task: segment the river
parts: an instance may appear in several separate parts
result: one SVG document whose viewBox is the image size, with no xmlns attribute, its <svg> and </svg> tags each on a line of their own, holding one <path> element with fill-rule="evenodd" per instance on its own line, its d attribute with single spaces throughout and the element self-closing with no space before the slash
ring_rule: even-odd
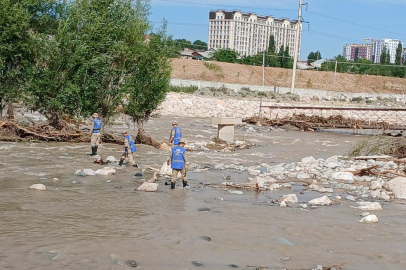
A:
<svg viewBox="0 0 406 270">
<path fill-rule="evenodd" d="M 136 260 L 140 269 L 230 269 L 237 266 L 241 269 L 251 269 L 247 265 L 289 269 L 314 268 L 319 264 L 326 266 L 344 263 L 343 269 L 365 270 L 376 269 L 406 269 L 405 235 L 406 223 L 406 205 L 402 203 L 381 203 L 384 210 L 379 212 L 379 224 L 359 224 L 359 211 L 349 208 L 350 203 L 304 210 L 297 206 L 282 208 L 269 203 L 285 194 L 296 193 L 301 203 L 322 195 L 312 192 L 301 194 L 301 186 L 293 186 L 292 190 L 269 191 L 260 193 L 245 191 L 243 195 L 230 194 L 226 191 L 203 186 L 202 183 L 221 182 L 224 174 L 234 181 L 243 182 L 248 178 L 248 173 L 230 170 L 187 173 L 191 188 L 170 190 L 161 176 L 158 180 L 159 186 L 157 193 L 145 193 L 134 190 L 152 174 L 127 166 L 114 166 L 117 171 L 116 175 L 78 177 L 73 174 L 79 168 L 99 169 L 104 167 L 93 163 L 94 158 L 87 155 L 90 151 L 89 144 L 47 143 L 16 143 L 0 142 L 0 269 L 36 269 L 40 270 L 67 269 L 129 269 L 127 260 Z M 363 137 L 345 134 L 268 131 L 264 128 L 252 133 L 238 127 L 236 139 L 255 142 L 258 147 L 229 153 L 217 152 L 188 152 L 190 160 L 202 166 L 221 163 L 251 165 L 298 161 L 305 156 L 326 157 L 345 154 L 352 145 Z M 179 119 L 179 123 L 187 140 L 191 142 L 205 140 L 216 134 L 216 130 L 210 127 L 210 119 L 200 118 Z M 137 145 L 137 164 L 161 167 L 168 154 L 144 145 Z M 146 131 L 160 140 L 167 139 L 171 125 L 169 116 L 150 120 Z M 113 155 L 118 159 L 121 153 L 117 149 L 118 145 L 104 144 L 99 149 L 101 156 Z M 47 191 L 41 192 L 27 189 L 36 182 L 46 185 Z M 144 177 L 134 177 L 135 172 L 142 172 Z M 112 129 L 123 130 L 124 126 L 116 125 Z M 191 262 L 199 262 L 203 266 L 197 266 Z"/>
</svg>

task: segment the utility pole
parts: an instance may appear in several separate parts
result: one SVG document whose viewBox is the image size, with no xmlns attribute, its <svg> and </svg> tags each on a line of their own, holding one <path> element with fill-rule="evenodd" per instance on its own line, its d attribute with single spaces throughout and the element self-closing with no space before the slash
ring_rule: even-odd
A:
<svg viewBox="0 0 406 270">
<path fill-rule="evenodd" d="M 263 51 L 263 55 L 262 72 L 262 91 L 264 92 L 265 76 L 265 50 Z M 260 120 L 261 118 L 262 96 L 261 94 L 260 101 L 260 105 L 258 117 Z"/>
<path fill-rule="evenodd" d="M 262 79 L 262 83 L 263 89 L 262 89 L 264 92 L 265 77 L 265 73 L 264 75 L 265 71 L 265 49 L 263 52 L 263 57 L 262 72 L 263 73 L 262 76 L 263 74 Z"/>
<path fill-rule="evenodd" d="M 300 46 L 299 41 L 299 35 L 301 34 L 302 16 L 302 0 L 299 0 L 299 4 L 298 19 L 296 32 L 295 43 L 294 63 L 293 68 L 292 80 L 291 93 L 294 93 L 295 87 L 296 70 L 297 66 L 297 60 L 299 56 L 298 54 L 299 46 Z"/>
</svg>

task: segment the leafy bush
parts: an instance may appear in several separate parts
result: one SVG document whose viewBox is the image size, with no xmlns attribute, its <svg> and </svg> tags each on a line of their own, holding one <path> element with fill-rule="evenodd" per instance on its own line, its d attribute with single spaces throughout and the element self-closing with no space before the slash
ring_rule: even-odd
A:
<svg viewBox="0 0 406 270">
<path fill-rule="evenodd" d="M 169 85 L 169 92 L 180 92 L 193 94 L 194 93 L 198 90 L 198 86 L 175 86 L 171 85 L 170 87 Z"/>
</svg>

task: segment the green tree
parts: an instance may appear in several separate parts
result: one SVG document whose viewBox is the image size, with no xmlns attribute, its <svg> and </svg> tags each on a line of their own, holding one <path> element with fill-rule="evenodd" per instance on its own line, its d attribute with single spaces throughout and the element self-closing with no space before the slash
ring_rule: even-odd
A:
<svg viewBox="0 0 406 270">
<path fill-rule="evenodd" d="M 150 26 L 147 20 L 149 5 L 145 1 L 117 0 L 77 0 L 70 3 L 68 9 L 68 18 L 62 20 L 55 36 L 46 45 L 51 48 L 44 52 L 41 58 L 43 62 L 38 68 L 35 81 L 32 85 L 31 104 L 51 118 L 53 124 L 57 124 L 60 117 L 65 113 L 76 116 L 86 116 L 98 111 L 107 121 L 113 114 L 128 90 L 128 84 L 140 50 L 146 42 L 144 38 L 146 34 L 150 32 Z"/>
<path fill-rule="evenodd" d="M 40 38 L 44 39 L 46 34 L 52 34 L 56 29 L 57 23 L 57 19 L 61 17 L 60 8 L 63 4 L 52 0 L 23 0 L 19 1 L 13 0 L 2 0 L 0 3 L 0 109 L 3 110 L 5 102 L 9 104 L 9 116 L 12 117 L 12 102 L 19 102 L 22 98 L 22 91 L 27 88 L 27 83 L 32 76 L 32 72 L 35 65 L 35 40 Z"/>
<path fill-rule="evenodd" d="M 399 42 L 396 52 L 396 57 L 395 64 L 397 65 L 401 65 L 402 63 L 402 55 L 403 51 L 402 44 Z"/>
<path fill-rule="evenodd" d="M 309 65 L 314 62 L 320 59 L 322 59 L 321 53 L 319 51 L 313 52 L 313 51 L 309 53 L 307 60 L 307 64 Z"/>
<path fill-rule="evenodd" d="M 208 45 L 207 43 L 200 40 L 197 40 L 193 42 L 193 48 L 196 49 L 202 50 L 206 50 L 209 48 L 207 47 Z"/>
<path fill-rule="evenodd" d="M 238 55 L 239 54 L 235 51 L 227 48 L 228 49 L 220 49 L 216 51 L 212 54 L 212 58 L 216 60 L 216 61 L 233 63 L 236 62 Z"/>
<path fill-rule="evenodd" d="M 279 59 L 276 55 L 276 50 L 275 39 L 273 35 L 270 35 L 268 47 L 266 54 L 265 64 L 266 66 L 277 67 L 280 65 L 279 60 Z"/>
<path fill-rule="evenodd" d="M 144 130 L 144 125 L 148 120 L 153 112 L 165 98 L 167 92 L 169 88 L 171 69 L 170 60 L 166 57 L 167 53 L 167 49 L 164 45 L 166 41 L 165 31 L 165 27 L 152 36 L 151 40 L 148 44 L 144 44 L 138 47 L 138 53 L 135 59 L 135 64 L 131 69 L 131 76 L 126 79 L 125 86 L 128 99 L 124 106 L 124 112 L 130 116 L 137 125 L 138 129 L 137 141 L 144 142 L 146 136 Z M 152 137 L 149 137 L 148 141 L 152 141 Z"/>
<path fill-rule="evenodd" d="M 389 54 L 388 50 L 386 46 L 384 46 L 381 53 L 380 58 L 380 64 L 389 64 L 390 60 L 389 58 Z"/>
</svg>

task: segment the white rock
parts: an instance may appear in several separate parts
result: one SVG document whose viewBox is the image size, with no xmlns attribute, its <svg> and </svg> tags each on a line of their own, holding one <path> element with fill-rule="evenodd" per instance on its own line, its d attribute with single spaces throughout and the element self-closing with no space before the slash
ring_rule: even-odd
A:
<svg viewBox="0 0 406 270">
<path fill-rule="evenodd" d="M 165 161 L 161 167 L 160 170 L 160 174 L 163 175 L 172 175 L 172 170 L 170 165 L 168 165 L 166 161 Z"/>
<path fill-rule="evenodd" d="M 251 169 L 249 169 L 248 172 L 250 175 L 256 176 L 260 174 L 261 172 L 262 171 Z"/>
<path fill-rule="evenodd" d="M 57 178 L 53 178 L 52 181 L 57 182 L 60 180 Z"/>
<path fill-rule="evenodd" d="M 332 193 L 335 191 L 331 188 L 320 188 L 318 191 L 318 192 L 323 193 Z"/>
<path fill-rule="evenodd" d="M 385 201 L 390 201 L 390 196 L 387 194 L 382 194 L 381 192 L 381 199 Z"/>
<path fill-rule="evenodd" d="M 326 196 L 322 196 L 324 197 L 317 198 L 312 200 L 308 202 L 311 205 L 331 205 L 332 203 L 332 201 Z"/>
<path fill-rule="evenodd" d="M 307 204 L 300 204 L 300 207 L 304 209 L 307 209 L 308 208 Z"/>
<path fill-rule="evenodd" d="M 138 188 L 139 191 L 153 192 L 157 191 L 158 185 L 157 183 L 151 183 L 145 182 L 139 187 Z"/>
<path fill-rule="evenodd" d="M 105 176 L 110 175 L 114 175 L 116 172 L 117 171 L 113 168 L 109 167 L 105 167 L 105 168 L 97 170 L 96 172 L 95 170 L 95 175 L 101 175 Z"/>
<path fill-rule="evenodd" d="M 355 203 L 355 199 L 354 196 L 350 195 L 348 195 L 347 194 L 346 199 L 350 201 L 354 201 Z"/>
<path fill-rule="evenodd" d="M 320 188 L 318 185 L 312 184 L 308 186 L 310 187 L 309 188 L 313 190 L 319 190 Z"/>
<path fill-rule="evenodd" d="M 270 185 L 270 189 L 277 189 L 281 188 L 281 185 L 277 183 L 274 183 Z"/>
<path fill-rule="evenodd" d="M 382 208 L 379 202 L 357 202 L 358 206 L 349 206 L 352 208 L 358 209 L 366 211 L 382 210 Z"/>
<path fill-rule="evenodd" d="M 310 175 L 306 173 L 300 173 L 296 175 L 297 179 L 309 179 L 310 177 Z"/>
<path fill-rule="evenodd" d="M 370 215 L 370 213 L 368 212 L 364 212 L 359 215 L 363 217 Z"/>
<path fill-rule="evenodd" d="M 339 163 L 338 162 L 330 161 L 332 162 L 328 162 L 325 166 L 325 167 L 333 169 L 338 167 L 339 165 Z"/>
<path fill-rule="evenodd" d="M 283 196 L 280 200 L 280 202 L 292 203 L 296 203 L 298 202 L 298 198 L 297 198 L 296 194 L 290 194 Z"/>
<path fill-rule="evenodd" d="M 334 172 L 330 174 L 330 178 L 333 180 L 352 181 L 354 180 L 354 176 L 353 173 L 349 172 Z"/>
<path fill-rule="evenodd" d="M 362 218 L 359 222 L 364 223 L 378 223 L 378 217 L 376 215 L 372 214 L 367 216 L 366 216 Z"/>
<path fill-rule="evenodd" d="M 379 181 L 372 181 L 371 184 L 370 189 L 373 190 L 382 189 L 382 183 Z"/>
<path fill-rule="evenodd" d="M 254 183 L 258 184 L 259 187 L 263 187 L 267 184 L 276 182 L 276 180 L 274 178 L 270 177 L 263 177 L 257 176 L 255 177 L 255 181 Z"/>
<path fill-rule="evenodd" d="M 337 200 L 341 200 L 342 199 L 341 196 L 337 195 L 338 196 L 335 196 L 336 201 Z"/>
<path fill-rule="evenodd" d="M 116 158 L 113 156 L 109 156 L 106 158 L 106 162 L 107 161 L 114 163 L 112 162 L 117 162 Z"/>
<path fill-rule="evenodd" d="M 95 171 L 94 171 L 90 169 L 83 169 L 83 173 L 84 172 L 86 176 L 94 176 L 95 175 Z"/>
<path fill-rule="evenodd" d="M 243 195 L 243 192 L 241 191 L 230 191 L 228 192 L 232 194 Z"/>
<path fill-rule="evenodd" d="M 286 205 L 285 201 L 283 201 L 280 203 L 280 207 L 286 207 Z"/>
<path fill-rule="evenodd" d="M 380 190 L 375 190 L 371 192 L 371 197 L 376 198 L 380 198 L 381 197 L 381 193 Z"/>
<path fill-rule="evenodd" d="M 400 199 L 406 199 L 406 178 L 404 177 L 397 177 L 388 182 L 389 188 L 392 190 L 395 197 L 395 198 Z"/>
<path fill-rule="evenodd" d="M 313 167 L 318 163 L 316 159 L 312 156 L 308 156 L 310 157 L 301 158 L 303 159 L 301 160 L 303 165 L 308 168 Z"/>
<path fill-rule="evenodd" d="M 30 186 L 29 189 L 34 189 L 40 191 L 44 191 L 46 190 L 46 186 L 42 184 L 34 184 Z"/>
</svg>

